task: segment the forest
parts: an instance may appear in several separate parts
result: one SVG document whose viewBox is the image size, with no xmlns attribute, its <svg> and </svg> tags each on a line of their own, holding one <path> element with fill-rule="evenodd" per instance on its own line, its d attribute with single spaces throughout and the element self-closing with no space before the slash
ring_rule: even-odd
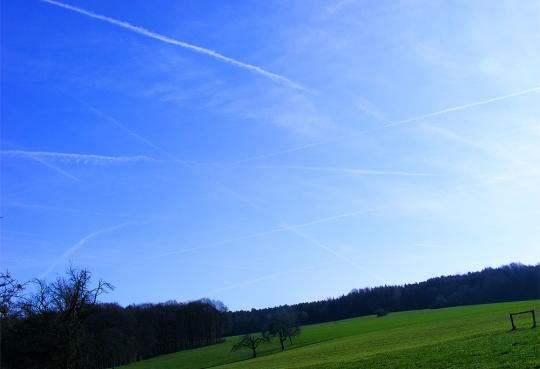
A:
<svg viewBox="0 0 540 369">
<path fill-rule="evenodd" d="M 456 306 L 536 299 L 540 298 L 540 264 L 532 266 L 515 263 L 496 268 L 486 268 L 481 271 L 460 275 L 442 276 L 411 284 L 382 286 L 371 288 L 354 289 L 347 294 L 337 298 L 329 298 L 325 300 L 246 311 L 228 312 L 228 335 L 259 331 L 264 327 L 267 317 L 278 311 L 284 310 L 296 314 L 301 324 L 312 324 L 349 318 L 359 316 L 397 311 L 440 308 Z"/>
<path fill-rule="evenodd" d="M 90 270 L 71 268 L 65 274 L 50 282 L 35 280 L 24 283 L 18 282 L 7 272 L 1 274 L 0 291 L 2 330 L 2 367 L 8 369 L 96 369 L 109 368 L 159 355 L 221 342 L 225 336 L 265 331 L 280 316 L 286 315 L 297 326 L 372 314 L 383 315 L 398 311 L 422 309 L 433 309 L 453 306 L 536 299 L 540 297 L 540 265 L 511 264 L 497 268 L 490 268 L 461 275 L 443 276 L 412 284 L 356 289 L 341 297 L 312 302 L 245 311 L 229 311 L 222 302 L 205 299 L 180 303 L 175 301 L 124 306 L 117 304 L 99 303 L 101 295 L 112 292 L 112 285 L 102 280 L 93 283 Z"/>
</svg>

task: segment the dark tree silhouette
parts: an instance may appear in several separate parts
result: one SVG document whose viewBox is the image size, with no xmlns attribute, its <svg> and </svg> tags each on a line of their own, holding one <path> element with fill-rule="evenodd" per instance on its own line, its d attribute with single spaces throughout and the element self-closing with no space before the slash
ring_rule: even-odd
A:
<svg viewBox="0 0 540 369">
<path fill-rule="evenodd" d="M 33 280 L 28 295 L 14 297 L 11 286 L 18 286 L 11 277 L 1 279 L 5 292 L 2 296 L 18 302 L 11 304 L 10 314 L 2 317 L 1 333 L 2 341 L 2 368 L 17 369 L 101 369 L 114 367 L 154 356 L 200 346 L 221 342 L 226 324 L 226 307 L 220 301 L 204 300 L 181 303 L 174 301 L 158 304 L 131 305 L 125 308 L 115 304 L 99 304 L 99 296 L 112 289 L 111 285 L 101 280 L 92 284 L 90 271 L 70 268 L 65 275 L 50 283 L 40 280 Z"/>
<path fill-rule="evenodd" d="M 9 271 L 0 273 L 0 316 L 3 317 L 7 316 L 11 310 L 13 304 L 20 298 L 22 293 L 24 289 L 24 285 L 16 281 L 11 275 Z"/>
<path fill-rule="evenodd" d="M 3 306 L 8 306 L 1 315 L 1 336 L 2 368 L 17 369 L 63 369 L 68 361 L 71 369 L 97 369 L 110 368 L 159 355 L 221 342 L 225 335 L 239 335 L 268 329 L 273 318 L 285 315 L 288 322 L 283 333 L 283 343 L 292 341 L 299 324 L 310 324 L 372 314 L 379 308 L 389 312 L 473 304 L 536 299 L 540 298 L 540 265 L 509 264 L 505 266 L 459 275 L 436 277 L 423 282 L 403 285 L 356 289 L 341 297 L 280 307 L 231 312 L 220 302 L 206 299 L 182 303 L 173 301 L 163 303 L 132 305 L 125 307 L 115 304 L 99 304 L 99 296 L 110 288 L 104 282 L 92 283 L 89 272 L 70 269 L 66 275 L 50 283 L 36 281 L 22 290 L 27 285 L 18 283 L 8 273 L 0 274 L 0 296 Z"/>
<path fill-rule="evenodd" d="M 296 323 L 296 319 L 294 314 L 288 312 L 283 310 L 284 311 L 279 311 L 272 316 L 268 322 L 267 331 L 270 335 L 278 338 L 282 352 L 285 349 L 284 343 L 288 338 L 292 346 L 292 337 L 298 335 L 300 332 L 299 328 Z"/>
<path fill-rule="evenodd" d="M 48 285 L 44 280 L 34 280 L 36 291 L 23 306 L 24 313 L 31 318 L 51 317 L 50 321 L 54 323 L 49 328 L 48 334 L 56 339 L 58 361 L 58 367 L 67 369 L 75 367 L 77 362 L 81 359 L 81 354 L 84 345 L 82 332 L 83 324 L 91 312 L 91 308 L 96 304 L 99 296 L 113 289 L 112 285 L 102 280 L 98 281 L 96 286 L 91 287 L 91 273 L 87 270 L 70 267 L 66 272 L 66 276 L 60 277 Z"/>
<path fill-rule="evenodd" d="M 241 337 L 240 341 L 232 346 L 232 351 L 237 351 L 243 349 L 250 349 L 252 352 L 252 357 L 255 358 L 257 354 L 257 349 L 260 345 L 269 341 L 269 337 L 264 333 L 259 335 L 247 334 Z"/>
<path fill-rule="evenodd" d="M 298 321 L 304 324 L 312 324 L 361 316 L 376 314 L 376 309 L 382 309 L 387 313 L 399 311 L 447 307 L 465 305 L 536 299 L 540 298 L 540 264 L 534 265 L 524 265 L 516 263 L 495 268 L 487 268 L 481 271 L 458 275 L 436 277 L 422 282 L 402 285 L 384 286 L 371 288 L 353 289 L 349 294 L 334 298 L 311 302 L 260 309 L 253 309 L 249 311 L 237 311 L 228 313 L 229 327 L 228 335 L 236 335 L 259 331 L 268 327 L 268 316 L 272 316 L 280 311 L 286 311 L 299 317 Z"/>
<path fill-rule="evenodd" d="M 24 289 L 24 286 L 15 280 L 8 271 L 0 273 L 0 368 L 2 361 L 2 331 L 3 326 L 7 323 L 12 323 L 4 319 L 12 312 L 12 307 L 21 296 Z"/>
<path fill-rule="evenodd" d="M 287 335 L 289 339 L 290 345 L 293 345 L 292 337 L 299 336 L 301 333 L 301 327 L 298 325 L 292 327 L 288 330 Z"/>
</svg>

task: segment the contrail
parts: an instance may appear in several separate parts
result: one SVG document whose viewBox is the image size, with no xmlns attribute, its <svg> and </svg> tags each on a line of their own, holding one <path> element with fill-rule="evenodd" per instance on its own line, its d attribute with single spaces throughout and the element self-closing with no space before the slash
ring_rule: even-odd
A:
<svg viewBox="0 0 540 369">
<path fill-rule="evenodd" d="M 316 239 L 311 237 L 295 228 L 296 227 L 290 227 L 290 225 L 287 229 L 293 233 L 308 241 L 309 241 L 314 244 L 318 247 L 331 254 L 348 263 L 356 268 L 358 268 L 358 267 L 352 260 L 337 252 L 333 249 L 322 243 Z"/>
<path fill-rule="evenodd" d="M 125 133 L 157 151 L 171 159 L 181 162 L 184 161 L 176 159 L 173 155 L 151 141 L 133 131 L 121 123 L 116 119 L 106 114 L 100 110 L 89 104 L 83 101 L 77 100 L 81 103 L 95 114 L 108 121 L 114 125 Z M 44 1 L 50 2 L 50 0 L 41 0 Z"/>
<path fill-rule="evenodd" d="M 28 157 L 51 169 L 64 176 L 70 179 L 78 181 L 79 179 L 67 172 L 47 162 L 41 158 L 37 156 L 32 155 L 28 155 Z"/>
<path fill-rule="evenodd" d="M 234 238 L 223 240 L 204 246 L 189 248 L 160 254 L 147 258 L 152 259 L 195 251 L 211 248 L 225 244 L 255 238 L 262 236 L 291 230 L 291 228 L 299 228 L 317 224 L 324 223 L 345 218 L 363 215 L 373 212 L 380 209 L 380 208 L 375 208 L 367 209 L 346 213 L 336 215 L 318 219 L 302 223 L 279 227 Z"/>
<path fill-rule="evenodd" d="M 48 206 L 36 204 L 30 204 L 11 202 L 5 203 L 1 204 L 6 207 L 13 207 L 17 208 L 38 210 L 58 212 L 73 213 L 85 214 L 101 216 L 105 216 L 123 218 L 135 220 L 147 219 L 148 218 L 157 219 L 157 216 L 136 216 L 128 214 L 92 211 L 72 208 L 67 208 Z"/>
<path fill-rule="evenodd" d="M 374 170 L 360 169 L 350 168 L 328 167 L 300 166 L 295 166 L 285 165 L 283 166 L 252 166 L 246 168 L 265 169 L 286 169 L 295 170 L 316 171 L 333 172 L 350 174 L 363 175 L 383 175 L 406 176 L 431 176 L 433 175 L 428 173 L 414 172 L 396 171 Z"/>
<path fill-rule="evenodd" d="M 237 283 L 232 284 L 219 288 L 208 291 L 203 295 L 207 296 L 226 291 L 247 286 L 255 284 L 260 282 L 277 278 L 287 274 L 304 272 L 309 271 L 315 270 L 323 265 L 313 265 L 302 268 L 290 269 L 285 271 L 273 273 L 249 280 Z M 379 276 L 366 272 L 369 274 L 376 280 L 380 283 L 384 283 L 384 280 Z M 366 271 L 362 269 L 355 264 L 356 267 L 360 269 L 364 272 Z"/>
<path fill-rule="evenodd" d="M 284 154 L 302 150 L 322 145 L 325 144 L 322 142 L 315 142 L 317 143 L 308 144 L 283 150 L 273 152 L 249 157 L 235 161 L 230 164 L 235 165 L 250 161 L 266 158 L 277 156 Z"/>
<path fill-rule="evenodd" d="M 121 228 L 132 225 L 141 224 L 141 222 L 126 222 L 110 227 L 101 229 L 93 232 L 87 235 L 81 239 L 71 247 L 69 248 L 57 259 L 41 274 L 39 278 L 42 279 L 46 277 L 56 266 L 64 261 L 71 255 L 93 238 L 106 233 L 112 232 Z"/>
<path fill-rule="evenodd" d="M 210 164 L 202 163 L 179 159 L 169 152 L 168 152 L 161 147 L 144 137 L 134 132 L 114 118 L 108 115 L 91 105 L 81 100 L 77 100 L 82 104 L 97 115 L 113 124 L 119 128 L 125 133 L 164 155 L 174 162 L 181 164 L 188 168 L 205 164 L 208 165 L 214 165 Z M 257 207 L 254 203 L 229 187 L 214 180 L 213 182 L 232 195 L 252 207 Z M 153 160 L 157 161 L 159 160 L 155 159 Z M 42 0 L 47 1 L 49 0 Z"/>
<path fill-rule="evenodd" d="M 452 112 L 466 109 L 507 99 L 531 93 L 537 92 L 540 90 L 540 86 L 488 99 L 457 106 L 426 114 L 398 121 L 392 122 L 382 126 L 360 132 L 360 133 L 364 134 L 368 132 L 376 131 L 412 122 L 431 117 L 447 114 Z M 335 143 L 345 141 L 351 137 L 347 136 L 345 137 L 341 137 L 334 140 L 324 142 L 320 142 L 308 145 L 304 145 L 286 150 L 278 151 L 238 160 L 232 164 L 240 163 L 257 159 L 278 156 L 291 152 L 304 150 L 330 143 Z"/>
<path fill-rule="evenodd" d="M 273 279 L 277 278 L 283 275 L 294 273 L 302 272 L 311 270 L 317 266 L 307 266 L 309 267 L 291 269 L 279 272 L 266 275 L 253 279 L 246 281 L 241 282 L 228 285 L 227 286 L 215 289 L 209 291 L 204 294 L 205 296 L 238 288 L 258 283 L 262 281 Z"/>
<path fill-rule="evenodd" d="M 257 73 L 263 76 L 286 85 L 292 88 L 299 90 L 308 91 L 304 87 L 292 81 L 285 77 L 268 71 L 260 67 L 239 61 L 235 59 L 226 56 L 215 51 L 178 40 L 153 32 L 142 27 L 136 26 L 124 21 L 122 21 L 92 12 L 88 10 L 52 0 L 41 0 L 44 2 L 64 8 L 114 25 L 131 31 L 162 42 L 170 44 L 193 51 L 197 53 L 203 54 L 232 65 Z"/>
<path fill-rule="evenodd" d="M 390 123 L 383 127 L 392 127 L 407 123 L 445 114 L 478 106 L 495 102 L 535 92 L 540 91 L 540 86 L 516 92 L 501 96 L 479 101 L 457 106 L 426 114 L 402 120 Z"/>
<path fill-rule="evenodd" d="M 290 270 L 288 271 L 275 273 L 250 280 L 237 283 L 233 284 L 206 292 L 205 295 L 212 295 L 219 292 L 222 292 L 237 288 L 243 287 L 263 281 L 273 279 L 292 272 L 299 271 L 297 270 Z"/>
<path fill-rule="evenodd" d="M 107 114 L 86 102 L 79 99 L 75 99 L 80 103 L 95 114 L 100 117 L 111 123 L 128 135 L 165 156 L 173 162 L 184 164 L 188 166 L 194 165 L 199 166 L 205 165 L 210 166 L 214 166 L 217 164 L 215 163 L 197 162 L 188 160 L 180 159 L 145 137 L 135 132 L 123 124 L 113 117 Z M 156 162 L 165 160 L 160 160 L 153 158 L 148 158 L 151 160 Z M 143 155 L 138 157 L 144 157 Z"/>
<path fill-rule="evenodd" d="M 330 247 L 322 243 L 318 240 L 314 238 L 309 236 L 303 232 L 294 227 L 289 227 L 289 230 L 302 238 L 314 244 L 318 247 L 337 257 L 338 258 L 354 267 L 356 269 L 369 274 L 375 279 L 379 282 L 383 281 L 382 277 L 366 271 L 364 268 L 362 268 L 351 259 L 339 253 Z"/>
<path fill-rule="evenodd" d="M 492 144 L 491 145 L 474 140 L 460 135 L 448 129 L 447 129 L 429 124 L 422 125 L 429 130 L 445 138 L 473 148 L 487 154 L 493 158 L 498 159 L 502 158 L 523 166 L 528 166 L 528 163 L 520 158 L 510 151 L 506 150 L 502 145 Z M 508 130 L 502 133 L 508 134 L 512 130 Z"/>
<path fill-rule="evenodd" d="M 120 164 L 134 162 L 156 162 L 159 160 L 146 156 L 107 156 L 91 154 L 66 153 L 60 152 L 27 151 L 26 151 L 24 150 L 0 150 L 1 155 L 17 157 L 25 157 L 37 160 L 46 165 L 51 165 L 39 159 L 49 159 L 78 164 L 92 164 L 96 165 L 103 164 Z M 62 170 L 62 174 L 68 175 L 70 174 L 64 173 Z M 54 167 L 58 172 L 58 168 Z"/>
</svg>

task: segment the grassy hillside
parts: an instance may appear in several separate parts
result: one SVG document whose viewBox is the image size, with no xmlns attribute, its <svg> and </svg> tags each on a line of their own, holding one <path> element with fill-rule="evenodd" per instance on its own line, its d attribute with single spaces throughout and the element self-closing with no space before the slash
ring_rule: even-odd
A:
<svg viewBox="0 0 540 369">
<path fill-rule="evenodd" d="M 424 368 L 428 369 L 445 368 L 540 368 L 540 328 L 530 329 L 530 316 L 519 318 L 517 331 L 511 331 L 507 312 L 535 309 L 539 319 L 540 301 L 526 301 L 519 302 L 469 306 L 434 310 L 425 310 L 397 313 L 380 318 L 374 316 L 357 318 L 303 327 L 302 335 L 296 339 L 293 346 L 287 346 L 286 352 L 280 352 L 277 341 L 261 347 L 258 359 L 250 359 L 249 351 L 231 352 L 231 347 L 238 338 L 230 336 L 224 343 L 162 356 L 121 367 L 125 369 L 190 369 L 216 367 L 221 369 L 230 368 L 244 369 L 301 368 L 307 369 L 354 368 Z"/>
</svg>

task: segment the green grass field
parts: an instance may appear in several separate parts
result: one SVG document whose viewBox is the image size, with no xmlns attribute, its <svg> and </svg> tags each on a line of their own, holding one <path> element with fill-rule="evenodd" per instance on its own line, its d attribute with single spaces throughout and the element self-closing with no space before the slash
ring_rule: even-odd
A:
<svg viewBox="0 0 540 369">
<path fill-rule="evenodd" d="M 249 351 L 231 352 L 231 347 L 238 337 L 228 337 L 224 343 L 162 356 L 121 367 L 125 369 L 195 369 L 200 368 L 271 369 L 275 368 L 286 369 L 299 368 L 308 369 L 377 368 L 423 368 L 427 369 L 474 368 L 540 368 L 540 327 L 533 329 L 530 315 L 517 318 L 517 331 L 512 331 L 507 313 L 534 309 L 539 318 L 540 301 L 522 301 L 524 302 L 503 303 L 395 313 L 379 318 L 373 316 L 356 318 L 304 327 L 301 336 L 297 338 L 292 346 L 287 345 L 285 352 L 280 352 L 277 341 L 261 346 L 257 359 L 251 359 Z"/>
</svg>

